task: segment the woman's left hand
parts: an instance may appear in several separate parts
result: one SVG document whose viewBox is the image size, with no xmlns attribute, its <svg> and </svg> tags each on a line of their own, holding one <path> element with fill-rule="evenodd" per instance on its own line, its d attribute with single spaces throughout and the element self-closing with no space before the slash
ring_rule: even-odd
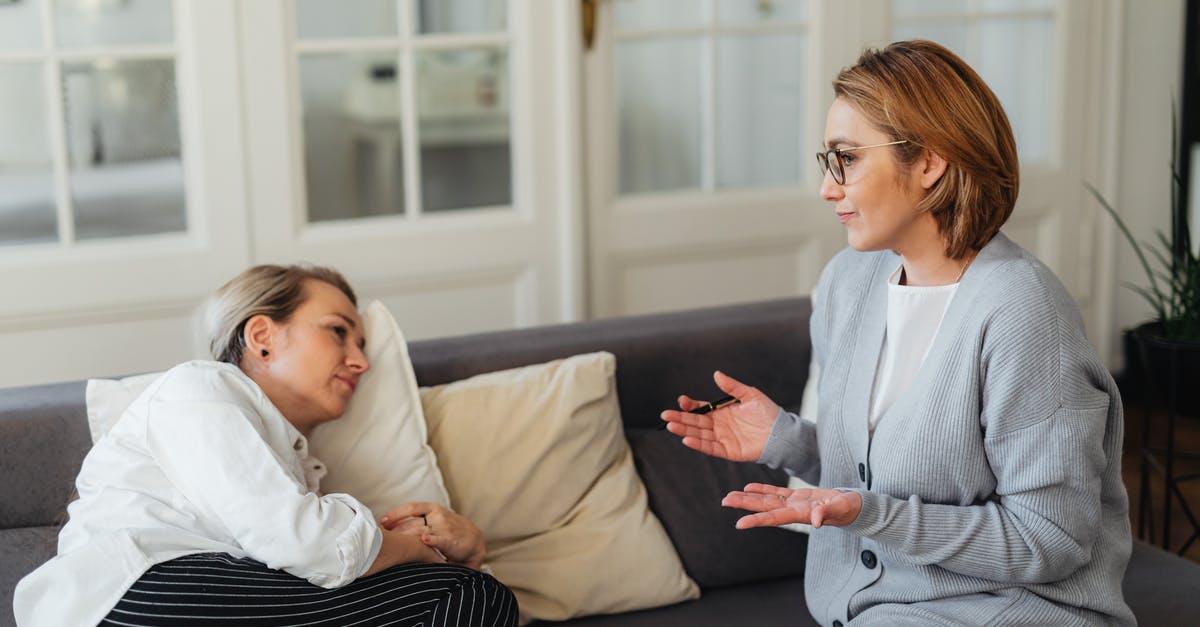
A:
<svg viewBox="0 0 1200 627">
<path fill-rule="evenodd" d="M 779 526 L 794 523 L 806 523 L 818 528 L 826 524 L 837 526 L 848 525 L 856 519 L 862 509 L 862 497 L 858 492 L 815 488 L 792 489 L 756 483 L 746 485 L 744 490 L 731 492 L 721 501 L 723 506 L 758 512 L 744 516 L 737 521 L 736 528 L 743 529 L 764 526 Z"/>
<path fill-rule="evenodd" d="M 439 504 L 423 502 L 415 502 L 403 505 L 391 511 L 381 519 L 380 524 L 386 529 L 398 529 L 403 532 L 418 536 L 424 544 L 438 550 L 451 562 L 477 569 L 481 566 L 486 550 L 482 531 L 467 518 Z"/>
</svg>

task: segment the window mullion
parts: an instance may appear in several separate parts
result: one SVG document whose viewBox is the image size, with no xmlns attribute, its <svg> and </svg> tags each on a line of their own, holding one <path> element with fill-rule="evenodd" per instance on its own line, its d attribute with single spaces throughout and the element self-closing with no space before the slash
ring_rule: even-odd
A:
<svg viewBox="0 0 1200 627">
<path fill-rule="evenodd" d="M 702 128 L 702 157 L 701 190 L 712 192 L 716 189 L 717 85 L 718 47 L 717 9 L 715 0 L 709 0 L 707 4 L 708 16 L 706 34 L 702 42 L 703 56 L 701 74 L 704 88 L 703 103 L 701 110 Z"/>
<path fill-rule="evenodd" d="M 55 14 L 51 2 L 41 2 L 44 47 L 46 54 L 43 76 L 48 109 L 47 113 L 53 177 L 56 201 L 57 228 L 60 244 L 65 247 L 71 247 L 76 240 L 73 201 L 70 186 L 64 110 L 61 91 L 62 80 L 61 65 L 57 49 Z"/>
<path fill-rule="evenodd" d="M 405 197 L 404 217 L 409 220 L 418 219 L 422 212 L 421 167 L 419 145 L 419 130 L 416 91 L 416 65 L 414 57 L 416 51 L 412 44 L 415 38 L 416 26 L 414 22 L 415 0 L 405 0 L 399 16 L 401 45 L 397 52 L 400 75 L 398 83 L 400 107 L 400 116 Z"/>
</svg>

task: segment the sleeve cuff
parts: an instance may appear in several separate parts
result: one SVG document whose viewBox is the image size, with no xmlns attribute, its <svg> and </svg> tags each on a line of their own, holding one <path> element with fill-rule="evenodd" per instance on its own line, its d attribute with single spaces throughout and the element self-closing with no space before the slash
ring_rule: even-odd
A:
<svg viewBox="0 0 1200 627">
<path fill-rule="evenodd" d="M 354 510 L 355 515 L 346 529 L 336 537 L 335 544 L 341 568 L 337 577 L 325 582 L 313 581 L 312 583 L 327 588 L 339 587 L 347 584 L 362 576 L 373 564 L 382 546 L 382 530 L 373 518 L 371 510 L 347 495 L 336 494 L 323 497 L 336 500 Z"/>
<path fill-rule="evenodd" d="M 816 446 L 816 425 L 780 408 L 764 449 L 757 462 L 775 468 L 782 468 L 788 473 L 813 483 L 820 466 L 819 455 Z"/>
</svg>

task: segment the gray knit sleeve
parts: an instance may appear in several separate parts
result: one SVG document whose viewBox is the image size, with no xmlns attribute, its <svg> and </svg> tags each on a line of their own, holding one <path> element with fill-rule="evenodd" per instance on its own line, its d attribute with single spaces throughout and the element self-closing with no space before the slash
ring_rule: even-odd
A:
<svg viewBox="0 0 1200 627">
<path fill-rule="evenodd" d="M 782 468 L 789 474 L 800 478 L 813 485 L 817 485 L 820 477 L 820 458 L 817 446 L 816 425 L 790 412 L 780 409 L 770 435 L 758 462 L 774 468 Z"/>
</svg>

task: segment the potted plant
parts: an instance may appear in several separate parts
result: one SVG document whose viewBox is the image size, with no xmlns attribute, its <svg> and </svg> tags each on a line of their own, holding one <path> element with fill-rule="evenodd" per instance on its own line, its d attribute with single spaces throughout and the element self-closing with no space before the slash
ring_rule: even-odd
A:
<svg viewBox="0 0 1200 627">
<path fill-rule="evenodd" d="M 1165 411 L 1167 418 L 1164 449 L 1151 447 L 1150 411 L 1143 416 L 1138 527 L 1138 537 L 1144 538 L 1147 524 L 1154 528 L 1149 473 L 1151 461 L 1164 480 L 1161 544 L 1164 549 L 1171 547 L 1171 503 L 1176 497 L 1192 525 L 1194 534 L 1178 549 L 1181 555 L 1200 534 L 1200 529 L 1177 483 L 1188 478 L 1179 474 L 1175 467 L 1176 457 L 1196 458 L 1196 452 L 1176 452 L 1174 435 L 1176 415 L 1200 416 L 1200 257 L 1192 249 L 1188 218 L 1182 197 L 1182 179 L 1176 167 L 1177 131 L 1172 110 L 1170 236 L 1157 232 L 1157 245 L 1144 245 L 1138 242 L 1112 206 L 1094 186 L 1084 183 L 1092 195 L 1113 219 L 1139 259 L 1148 279 L 1147 287 L 1129 285 L 1152 306 L 1156 318 L 1136 327 L 1130 335 L 1137 348 L 1138 363 L 1127 354 L 1126 370 L 1137 377 L 1139 369 L 1146 383 L 1142 397 L 1148 411 L 1156 406 Z M 1147 257 L 1146 250 L 1154 258 L 1154 266 Z"/>
<path fill-rule="evenodd" d="M 1192 248 L 1187 212 L 1182 199 L 1182 178 L 1176 168 L 1177 140 L 1173 114 L 1170 167 L 1171 199 L 1169 210 L 1172 225 L 1169 237 L 1160 231 L 1157 235 L 1157 245 L 1144 244 L 1137 241 L 1114 208 L 1094 186 L 1085 182 L 1087 189 L 1114 221 L 1136 254 L 1147 276 L 1147 287 L 1128 285 L 1151 305 L 1156 318 L 1136 327 L 1131 333 L 1139 349 L 1141 365 L 1149 382 L 1162 393 L 1161 402 L 1172 406 L 1179 413 L 1200 416 L 1200 258 Z M 1175 399 L 1169 398 L 1173 387 Z M 1154 390 L 1147 389 L 1147 393 L 1154 394 Z"/>
</svg>

